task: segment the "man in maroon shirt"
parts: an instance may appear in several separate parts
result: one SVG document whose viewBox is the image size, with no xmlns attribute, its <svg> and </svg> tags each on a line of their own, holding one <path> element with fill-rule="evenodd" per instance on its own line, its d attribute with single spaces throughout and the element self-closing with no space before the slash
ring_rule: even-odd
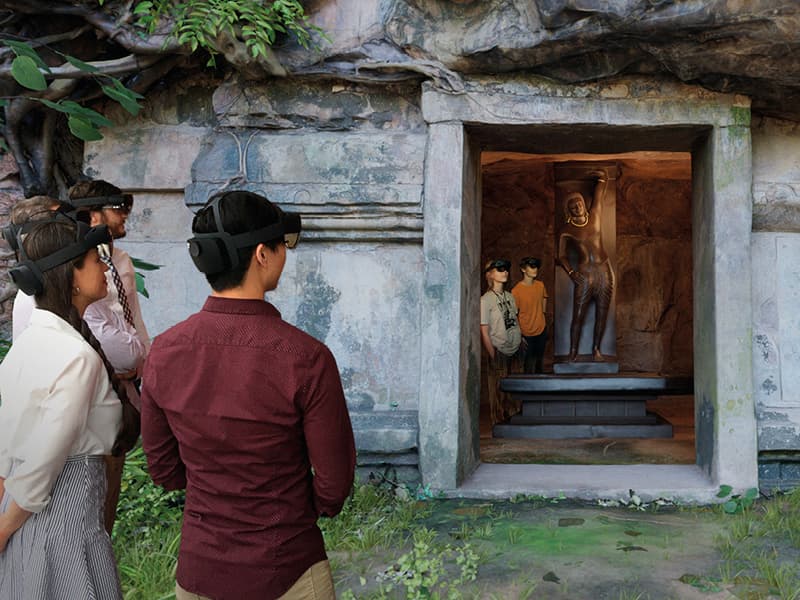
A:
<svg viewBox="0 0 800 600">
<path fill-rule="evenodd" d="M 142 405 L 142 438 L 152 479 L 169 490 L 186 488 L 186 501 L 176 577 L 177 599 L 260 600 L 279 598 L 335 598 L 332 579 L 317 518 L 336 516 L 352 488 L 356 448 L 335 359 L 325 345 L 282 320 L 278 310 L 264 300 L 264 293 L 276 288 L 285 263 L 287 247 L 295 246 L 300 230 L 299 216 L 285 213 L 263 197 L 249 192 L 228 192 L 214 197 L 195 215 L 189 249 L 196 266 L 204 273 L 213 290 L 202 310 L 155 338 L 143 372 Z"/>
</svg>

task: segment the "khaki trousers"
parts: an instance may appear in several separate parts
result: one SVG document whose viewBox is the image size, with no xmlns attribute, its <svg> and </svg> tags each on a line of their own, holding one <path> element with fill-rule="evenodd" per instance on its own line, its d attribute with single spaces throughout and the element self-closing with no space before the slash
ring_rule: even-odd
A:
<svg viewBox="0 0 800 600">
<path fill-rule="evenodd" d="M 328 559 L 314 564 L 308 569 L 301 576 L 279 600 L 335 600 L 336 598 L 330 566 Z M 210 598 L 192 593 L 185 590 L 176 581 L 176 600 L 213 600 Z"/>
<path fill-rule="evenodd" d="M 495 349 L 495 359 L 489 358 L 488 363 L 487 377 L 488 381 L 488 397 L 490 408 L 490 416 L 492 425 L 505 420 L 521 411 L 521 403 L 512 399 L 511 395 L 505 392 L 500 390 L 500 379 L 507 377 L 511 369 L 511 365 L 513 358 L 505 355 Z"/>
</svg>

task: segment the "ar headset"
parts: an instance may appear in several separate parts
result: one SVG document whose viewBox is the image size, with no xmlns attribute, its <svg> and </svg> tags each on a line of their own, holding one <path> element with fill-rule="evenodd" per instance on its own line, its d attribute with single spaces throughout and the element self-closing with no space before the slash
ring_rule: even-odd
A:
<svg viewBox="0 0 800 600">
<path fill-rule="evenodd" d="M 51 219 L 38 220 L 29 222 L 18 228 L 16 242 L 20 255 L 20 262 L 13 268 L 9 270 L 10 277 L 22 292 L 28 295 L 34 295 L 42 292 L 44 285 L 43 273 L 78 257 L 101 244 L 111 243 L 111 236 L 105 224 L 91 228 L 84 223 L 75 221 L 62 213 L 54 213 Z M 29 259 L 26 254 L 22 243 L 24 235 L 35 226 L 50 222 L 69 222 L 76 225 L 76 236 L 75 241 L 49 255 L 34 261 Z"/>
<path fill-rule="evenodd" d="M 18 253 L 20 248 L 19 241 L 21 235 L 27 233 L 35 223 L 50 220 L 47 218 L 54 214 L 63 216 L 72 221 L 75 219 L 69 213 L 75 209 L 69 204 L 62 202 L 57 210 L 43 210 L 35 215 L 30 219 L 19 225 L 10 222 L 2 227 L 0 231 L 3 238 L 14 252 Z M 38 218 L 38 214 L 47 215 L 43 218 Z"/>
<path fill-rule="evenodd" d="M 299 214 L 285 212 L 275 205 L 279 213 L 279 221 L 261 229 L 237 234 L 230 234 L 225 232 L 220 213 L 219 203 L 225 194 L 213 198 L 209 207 L 212 209 L 217 231 L 208 233 L 198 233 L 187 242 L 190 255 L 195 265 L 200 272 L 211 275 L 235 268 L 240 264 L 237 250 L 274 240 L 283 236 L 286 246 L 291 249 L 297 246 L 301 230 L 301 219 Z"/>
</svg>

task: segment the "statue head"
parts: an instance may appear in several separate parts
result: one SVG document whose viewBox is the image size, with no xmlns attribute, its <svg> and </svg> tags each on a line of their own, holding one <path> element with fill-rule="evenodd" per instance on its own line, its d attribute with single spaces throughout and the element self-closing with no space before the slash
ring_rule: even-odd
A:
<svg viewBox="0 0 800 600">
<path fill-rule="evenodd" d="M 587 213 L 585 201 L 583 195 L 579 192 L 572 192 L 567 197 L 565 201 L 565 215 L 568 221 L 572 219 L 585 217 Z"/>
</svg>

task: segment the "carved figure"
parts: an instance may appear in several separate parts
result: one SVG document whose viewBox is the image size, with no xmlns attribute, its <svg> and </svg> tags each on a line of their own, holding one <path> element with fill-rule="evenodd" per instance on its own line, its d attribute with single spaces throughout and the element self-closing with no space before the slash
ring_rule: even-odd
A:
<svg viewBox="0 0 800 600">
<path fill-rule="evenodd" d="M 557 264 L 561 266 L 574 284 L 572 320 L 570 327 L 570 350 L 568 359 L 571 363 L 577 359 L 581 332 L 591 301 L 595 302 L 595 322 L 592 347 L 593 361 L 604 361 L 600 349 L 615 283 L 613 270 L 602 243 L 601 232 L 601 222 L 602 200 L 607 184 L 605 173 L 600 170 L 590 173 L 597 178 L 592 205 L 589 209 L 582 194 L 576 191 L 567 196 L 565 202 L 565 223 L 559 237 Z M 574 256 L 575 264 L 571 264 L 570 255 Z"/>
</svg>

